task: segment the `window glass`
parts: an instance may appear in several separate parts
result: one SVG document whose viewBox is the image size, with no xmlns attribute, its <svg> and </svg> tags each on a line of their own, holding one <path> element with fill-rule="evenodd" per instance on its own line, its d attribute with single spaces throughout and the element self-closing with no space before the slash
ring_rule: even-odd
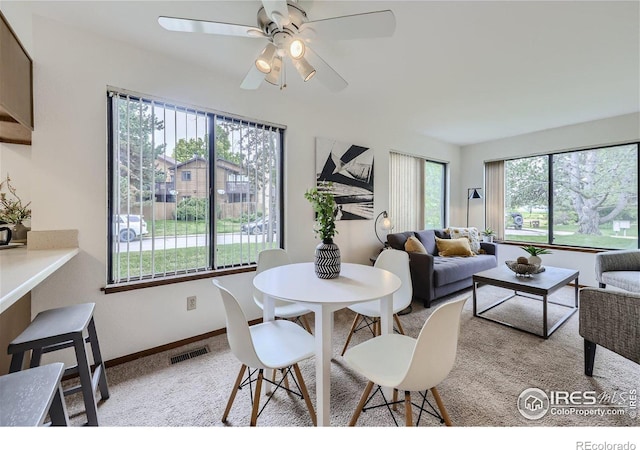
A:
<svg viewBox="0 0 640 450">
<path fill-rule="evenodd" d="M 558 154 L 553 155 L 553 244 L 615 249 L 637 248 L 638 210 L 638 145 L 625 145 L 620 146 Z"/>
<path fill-rule="evenodd" d="M 424 210 L 424 229 L 430 229 L 443 228 L 445 224 L 445 201 L 445 165 L 441 163 L 429 161 L 425 161 L 425 171 Z"/>
<path fill-rule="evenodd" d="M 109 216 L 114 217 L 110 240 L 108 284 L 114 284 L 254 264 L 260 251 L 266 248 L 280 247 L 282 241 L 281 212 L 281 179 L 284 130 L 280 127 L 227 117 L 210 111 L 200 111 L 115 91 L 109 95 L 110 109 Z"/>
<path fill-rule="evenodd" d="M 505 240 L 579 247 L 610 249 L 638 249 L 638 143 L 567 152 L 504 161 Z"/>
<path fill-rule="evenodd" d="M 541 156 L 505 161 L 505 240 L 510 240 L 526 242 L 548 242 L 548 156 Z"/>
</svg>

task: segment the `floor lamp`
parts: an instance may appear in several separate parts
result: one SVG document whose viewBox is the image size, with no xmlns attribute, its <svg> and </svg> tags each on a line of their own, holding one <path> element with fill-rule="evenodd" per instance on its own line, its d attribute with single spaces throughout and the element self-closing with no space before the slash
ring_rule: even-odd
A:
<svg viewBox="0 0 640 450">
<path fill-rule="evenodd" d="M 482 199 L 482 195 L 477 191 L 483 189 L 478 187 L 479 188 L 468 188 L 467 203 L 467 227 L 469 227 L 469 203 L 470 199 Z"/>
</svg>

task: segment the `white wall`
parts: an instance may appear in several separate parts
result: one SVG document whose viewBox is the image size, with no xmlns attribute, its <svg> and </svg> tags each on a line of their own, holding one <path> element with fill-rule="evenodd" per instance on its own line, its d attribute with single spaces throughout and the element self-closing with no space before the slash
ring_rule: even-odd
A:
<svg viewBox="0 0 640 450">
<path fill-rule="evenodd" d="M 483 165 L 487 161 L 565 150 L 569 150 L 637 141 L 640 141 L 640 113 L 626 115 L 532 133 L 524 135 L 462 147 L 463 166 L 461 170 L 465 180 L 473 180 L 474 186 L 483 186 Z M 542 255 L 544 264 L 576 269 L 580 271 L 579 284 L 597 286 L 594 270 L 594 254 L 579 252 L 554 250 L 552 255 Z M 499 245 L 499 263 L 503 264 L 505 260 L 515 259 L 525 253 L 517 247 L 512 245 Z M 483 228 L 484 220 L 484 206 L 479 204 L 477 208 L 471 209 L 470 222 Z"/>
<path fill-rule="evenodd" d="M 296 102 L 295 93 L 263 88 L 257 91 L 243 91 L 238 88 L 239 79 L 227 79 L 194 66 L 186 66 L 160 55 L 149 53 L 38 17 L 29 20 L 17 16 L 21 9 L 13 3 L 13 17 L 32 26 L 30 53 L 34 61 L 35 130 L 31 147 L 0 146 L 2 171 L 9 171 L 23 186 L 33 203 L 32 229 L 37 230 L 79 228 L 80 254 L 33 292 L 33 314 L 44 309 L 81 302 L 95 302 L 97 306 L 96 320 L 104 357 L 108 360 L 194 336 L 224 327 L 224 311 L 209 279 L 106 295 L 100 291 L 106 280 L 106 201 L 107 197 L 106 86 L 110 85 L 146 94 L 287 125 L 285 149 L 285 246 L 295 261 L 311 261 L 316 243 L 312 230 L 314 213 L 302 193 L 315 183 L 314 138 L 319 135 L 370 147 L 375 150 L 375 213 L 388 208 L 388 153 L 391 149 L 451 162 L 452 177 L 459 178 L 459 147 L 411 133 L 400 125 L 394 127 L 383 113 L 366 109 L 353 114 L 356 108 L 333 106 L 331 96 L 324 105 L 306 105 Z M 368 258 L 378 247 L 371 221 L 339 222 L 336 240 L 345 262 L 369 263 Z M 242 299 L 252 319 L 261 313 L 249 299 L 252 273 L 224 277 L 223 282 Z M 186 298 L 189 294 L 198 296 L 198 309 L 186 312 Z M 459 195 L 458 186 L 451 186 L 452 193 Z"/>
</svg>

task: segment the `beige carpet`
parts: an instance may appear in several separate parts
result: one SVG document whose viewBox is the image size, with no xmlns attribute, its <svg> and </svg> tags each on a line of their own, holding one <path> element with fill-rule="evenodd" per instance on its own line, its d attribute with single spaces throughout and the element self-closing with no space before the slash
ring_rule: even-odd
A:
<svg viewBox="0 0 640 450">
<path fill-rule="evenodd" d="M 460 427 L 533 427 L 537 426 L 606 427 L 639 426 L 640 419 L 622 415 L 588 416 L 575 414 L 561 415 L 548 414 L 540 420 L 530 420 L 522 416 L 517 409 L 517 398 L 524 389 L 536 387 L 546 391 L 594 391 L 599 394 L 619 395 L 640 387 L 640 366 L 602 348 L 598 348 L 593 378 L 584 376 L 582 340 L 578 333 L 578 312 L 547 340 L 472 316 L 472 301 L 470 296 L 462 313 L 460 338 L 456 363 L 449 376 L 438 388 L 454 424 Z M 107 369 L 111 398 L 99 404 L 99 417 L 103 427 L 222 427 L 221 417 L 240 364 L 229 350 L 225 334 L 188 346 Z M 367 381 L 350 370 L 339 355 L 354 314 L 346 309 L 336 313 L 331 392 L 331 425 L 346 426 Z M 311 423 L 303 401 L 279 392 L 270 402 L 258 420 L 258 425 L 264 427 L 309 427 Z M 534 328 L 541 323 L 542 307 L 540 301 L 514 299 L 500 307 L 493 313 Z M 229 418 L 228 426 L 248 426 L 250 412 L 249 393 L 246 389 L 239 392 Z M 430 310 L 414 303 L 412 313 L 400 317 L 406 333 L 415 337 L 435 305 Z M 395 425 L 386 409 L 381 408 L 361 414 L 358 425 L 363 427 L 386 427 Z M 169 357 L 206 345 L 210 353 L 171 365 Z M 85 421 L 79 394 L 68 398 L 70 416 L 76 424 Z M 300 364 L 311 395 L 315 402 L 314 359 Z M 479 290 L 479 299 L 485 305 L 509 292 L 484 285 Z M 569 302 L 573 301 L 573 288 L 567 287 L 556 293 L 555 300 Z M 445 427 L 432 417 L 426 415 L 419 424 L 425 427 Z M 368 337 L 363 330 L 353 338 L 352 345 Z M 549 313 L 552 320 L 560 307 L 552 306 Z M 399 423 L 405 422 L 401 407 L 397 414 Z"/>
</svg>

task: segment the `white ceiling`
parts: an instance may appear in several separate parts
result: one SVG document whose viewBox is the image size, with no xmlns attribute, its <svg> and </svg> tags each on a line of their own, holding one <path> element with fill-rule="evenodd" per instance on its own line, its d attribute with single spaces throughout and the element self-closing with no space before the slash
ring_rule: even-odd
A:
<svg viewBox="0 0 640 450">
<path fill-rule="evenodd" d="M 640 111 L 640 3 L 636 1 L 498 1 L 300 1 L 311 20 L 391 8 L 397 18 L 394 37 L 363 40 L 317 42 L 313 48 L 350 83 L 346 90 L 333 94 L 313 80 L 304 85 L 291 70 L 286 95 L 293 95 L 306 105 L 325 104 L 346 105 L 371 108 L 414 131 L 454 144 L 465 145 L 556 127 Z M 161 15 L 254 25 L 261 1 L 69 1 L 51 1 L 27 2 L 19 0 L 19 9 L 30 8 L 34 13 L 149 50 L 170 55 L 180 62 L 202 66 L 236 80 L 238 87 L 265 42 L 260 39 L 169 32 L 158 26 L 157 17 Z M 3 9 L 16 9 L 11 0 L 2 0 Z M 278 89 L 264 82 L 259 90 Z"/>
</svg>

